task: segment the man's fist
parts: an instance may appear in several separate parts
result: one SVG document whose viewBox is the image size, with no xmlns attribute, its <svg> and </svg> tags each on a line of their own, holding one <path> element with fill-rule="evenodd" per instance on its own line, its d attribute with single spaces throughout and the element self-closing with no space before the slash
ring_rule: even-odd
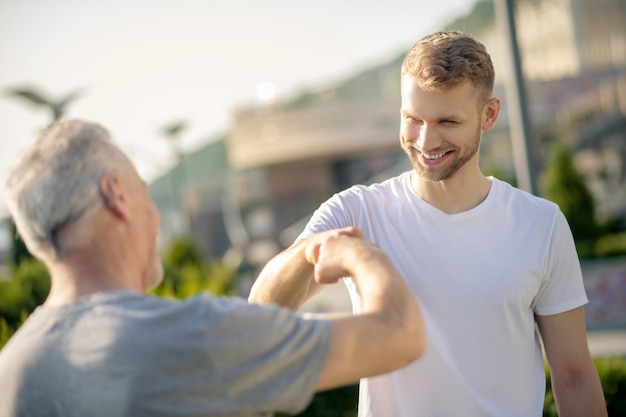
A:
<svg viewBox="0 0 626 417">
<path fill-rule="evenodd" d="M 364 238 L 363 234 L 357 227 L 349 227 L 345 228 L 331 230 L 314 235 L 307 239 L 307 246 L 305 252 L 305 257 L 308 263 L 315 265 L 318 261 L 321 245 L 329 239 L 336 238 L 342 236 L 347 236 L 359 238 Z"/>
</svg>

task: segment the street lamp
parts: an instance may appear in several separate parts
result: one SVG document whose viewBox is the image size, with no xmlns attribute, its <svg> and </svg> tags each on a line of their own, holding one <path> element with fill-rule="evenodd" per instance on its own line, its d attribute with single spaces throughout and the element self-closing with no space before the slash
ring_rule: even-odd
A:
<svg viewBox="0 0 626 417">
<path fill-rule="evenodd" d="M 535 169 L 535 161 L 533 155 L 531 124 L 529 120 L 520 53 L 517 38 L 513 0 L 495 0 L 496 17 L 507 43 L 506 49 L 511 69 L 511 73 L 506 79 L 507 106 L 509 110 L 510 131 L 513 148 L 513 154 L 518 187 L 535 195 L 538 194 Z"/>
</svg>

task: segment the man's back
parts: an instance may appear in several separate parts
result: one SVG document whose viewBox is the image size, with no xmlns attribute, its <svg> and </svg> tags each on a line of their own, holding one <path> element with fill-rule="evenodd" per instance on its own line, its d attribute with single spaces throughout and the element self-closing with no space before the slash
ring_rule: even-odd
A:
<svg viewBox="0 0 626 417">
<path fill-rule="evenodd" d="M 0 353 L 0 415 L 80 416 L 205 415 L 246 416 L 262 411 L 281 410 L 294 412 L 305 407 L 311 397 L 327 352 L 330 335 L 328 323 L 289 315 L 285 309 L 253 307 L 241 300 L 215 298 L 206 293 L 181 302 L 142 296 L 124 290 L 87 297 L 64 307 L 40 307 L 25 323 Z"/>
</svg>

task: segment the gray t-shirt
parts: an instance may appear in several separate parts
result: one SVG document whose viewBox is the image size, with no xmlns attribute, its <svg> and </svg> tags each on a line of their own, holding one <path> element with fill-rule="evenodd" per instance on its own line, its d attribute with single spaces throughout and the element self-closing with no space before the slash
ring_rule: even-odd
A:
<svg viewBox="0 0 626 417">
<path fill-rule="evenodd" d="M 38 307 L 0 352 L 0 416 L 107 416 L 262 416 L 274 411 L 294 413 L 302 410 L 310 401 L 330 344 L 331 327 L 328 321 L 303 317 L 278 307 L 250 305 L 241 299 L 216 297 L 205 293 L 180 301 L 140 295 L 125 290 L 94 295 L 62 307 Z"/>
</svg>

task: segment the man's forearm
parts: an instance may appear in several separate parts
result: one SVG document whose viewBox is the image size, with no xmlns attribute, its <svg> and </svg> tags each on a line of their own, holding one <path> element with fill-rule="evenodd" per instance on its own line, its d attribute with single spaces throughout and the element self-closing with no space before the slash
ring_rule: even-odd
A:
<svg viewBox="0 0 626 417">
<path fill-rule="evenodd" d="M 252 287 L 248 301 L 252 303 L 262 304 L 275 303 L 296 311 L 300 306 L 319 290 L 317 284 L 312 280 L 313 266 L 304 257 L 305 246 L 302 241 L 296 243 L 272 259 L 263 269 Z"/>
<path fill-rule="evenodd" d="M 578 377 L 574 380 L 561 383 L 553 380 L 553 389 L 558 411 L 560 417 L 607 417 L 607 412 L 606 405 L 601 385 L 597 374 L 594 369 L 589 371 L 587 375 Z"/>
</svg>

